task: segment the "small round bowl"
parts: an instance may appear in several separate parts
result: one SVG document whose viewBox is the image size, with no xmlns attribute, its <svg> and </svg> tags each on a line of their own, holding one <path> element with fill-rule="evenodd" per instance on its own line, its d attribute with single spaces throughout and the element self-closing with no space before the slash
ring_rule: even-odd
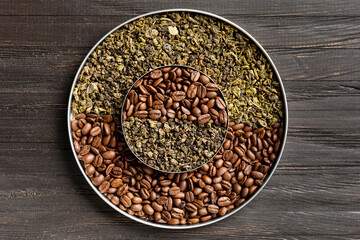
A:
<svg viewBox="0 0 360 240">
<path fill-rule="evenodd" d="M 189 229 L 207 226 L 208 225 L 213 224 L 227 218 L 236 213 L 252 201 L 261 191 L 267 184 L 274 173 L 281 159 L 285 146 L 288 130 L 288 108 L 285 90 L 279 73 L 275 65 L 268 54 L 255 38 L 242 28 L 233 22 L 227 19 L 212 13 L 193 9 L 165 9 L 140 15 L 124 22 L 117 26 L 102 37 L 93 47 L 88 53 L 79 67 L 72 85 L 69 96 L 67 118 L 69 140 L 74 157 L 81 173 L 89 185 L 100 198 L 116 211 L 125 216 L 137 222 L 157 228 L 170 229 Z M 280 151 L 279 152 L 278 157 L 264 180 L 263 185 L 254 192 L 252 196 L 238 207 L 225 215 L 209 221 L 191 225 L 177 225 L 175 226 L 167 224 L 162 224 L 144 220 L 138 217 L 130 215 L 126 211 L 122 211 L 119 207 L 115 205 L 93 185 L 90 179 L 86 174 L 84 169 L 79 160 L 73 145 L 71 122 L 75 117 L 71 104 L 73 99 L 73 91 L 76 85 L 82 69 L 90 56 L 97 47 L 112 33 L 125 25 L 141 18 L 157 14 L 166 13 L 169 12 L 186 12 L 202 14 L 216 19 L 226 23 L 236 28 L 257 46 L 268 60 L 278 80 L 280 85 L 282 98 L 284 103 L 284 114 L 283 123 L 284 133 Z"/>
<path fill-rule="evenodd" d="M 169 67 L 176 67 L 194 70 L 205 76 L 209 78 L 210 82 L 215 84 L 217 85 L 215 81 L 214 81 L 208 76 L 202 72 L 194 68 L 188 66 L 178 65 L 168 65 L 166 66 L 162 66 L 154 69 L 144 74 L 136 81 L 134 83 L 127 93 L 125 97 L 124 98 L 124 102 L 121 111 L 121 115 L 120 119 L 121 121 L 122 131 L 124 135 L 124 138 L 130 150 L 137 159 L 145 165 L 157 171 L 163 172 L 166 173 L 181 173 L 193 171 L 199 168 L 212 160 L 217 153 L 218 153 L 220 149 L 223 145 L 226 138 L 226 135 L 228 131 L 229 123 L 229 119 L 228 108 L 225 97 L 224 97 L 223 93 L 220 88 L 218 88 L 218 92 L 219 92 L 221 98 L 222 98 L 226 105 L 227 120 L 225 130 L 226 130 L 224 135 L 220 146 L 212 156 L 211 158 L 210 158 L 205 162 L 201 165 L 194 168 L 183 171 L 175 172 L 162 170 L 149 165 L 139 156 L 134 152 L 128 141 L 125 131 L 123 121 L 124 121 L 124 117 L 123 117 L 125 105 L 125 101 L 128 97 L 129 93 L 134 87 L 137 82 L 143 79 L 144 76 L 146 76 L 152 72 L 156 70 L 158 70 Z"/>
</svg>

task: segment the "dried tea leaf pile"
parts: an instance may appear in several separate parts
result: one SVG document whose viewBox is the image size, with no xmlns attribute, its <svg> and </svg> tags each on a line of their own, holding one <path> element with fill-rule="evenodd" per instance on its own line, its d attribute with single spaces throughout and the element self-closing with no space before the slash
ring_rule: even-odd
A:
<svg viewBox="0 0 360 240">
<path fill-rule="evenodd" d="M 185 65 L 199 69 L 215 80 L 224 94 L 228 104 L 230 120 L 248 125 L 252 127 L 271 126 L 283 118 L 283 102 L 281 96 L 280 86 L 269 61 L 258 47 L 235 27 L 214 18 L 200 14 L 184 12 L 170 12 L 143 17 L 125 25 L 108 36 L 93 52 L 82 69 L 76 86 L 73 92 L 73 97 L 72 107 L 75 113 L 94 113 L 102 115 L 111 114 L 120 114 L 123 99 L 133 82 L 146 72 L 157 67 L 174 64 Z"/>
<path fill-rule="evenodd" d="M 174 119 L 170 119 L 166 122 L 162 122 L 150 119 L 140 119 L 135 117 L 131 117 L 123 123 L 124 134 L 132 151 L 144 161 L 148 165 L 157 169 L 172 172 L 179 172 L 197 168 L 210 160 L 221 146 L 226 133 L 226 129 L 220 126 L 212 125 L 209 123 L 204 126 L 199 126 L 193 121 Z"/>
</svg>

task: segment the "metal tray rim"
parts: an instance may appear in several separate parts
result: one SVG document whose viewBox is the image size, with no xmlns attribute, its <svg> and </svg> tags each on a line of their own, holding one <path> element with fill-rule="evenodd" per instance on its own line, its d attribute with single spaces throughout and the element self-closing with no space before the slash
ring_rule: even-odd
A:
<svg viewBox="0 0 360 240">
<path fill-rule="evenodd" d="M 135 17 L 120 24 L 107 33 L 96 43 L 88 53 L 80 65 L 75 77 L 70 91 L 67 115 L 68 135 L 72 151 L 78 166 L 82 174 L 90 186 L 97 194 L 101 198 L 111 207 L 118 212 L 135 221 L 154 227 L 168 229 L 191 229 L 206 226 L 220 221 L 234 214 L 251 202 L 266 185 L 274 173 L 280 161 L 285 147 L 288 130 L 288 106 L 284 87 L 281 78 L 275 65 L 270 57 L 263 47 L 259 44 L 255 38 L 251 36 L 248 32 L 233 22 L 227 19 L 212 13 L 200 10 L 180 8 L 178 9 L 165 9 L 146 13 Z M 142 17 L 161 13 L 172 12 L 183 12 L 191 12 L 205 15 L 216 18 L 229 24 L 237 28 L 260 48 L 270 63 L 274 70 L 280 84 L 284 103 L 284 135 L 281 150 L 275 163 L 263 184 L 251 197 L 240 206 L 224 216 L 207 222 L 190 225 L 180 225 L 174 226 L 166 224 L 160 224 L 138 218 L 140 217 L 133 216 L 123 211 L 116 206 L 99 191 L 92 183 L 86 174 L 80 162 L 77 158 L 77 155 L 73 145 L 71 129 L 71 119 L 73 115 L 71 107 L 72 97 L 72 93 L 76 84 L 81 71 L 87 60 L 92 53 L 97 47 L 107 36 L 123 26 Z"/>
</svg>

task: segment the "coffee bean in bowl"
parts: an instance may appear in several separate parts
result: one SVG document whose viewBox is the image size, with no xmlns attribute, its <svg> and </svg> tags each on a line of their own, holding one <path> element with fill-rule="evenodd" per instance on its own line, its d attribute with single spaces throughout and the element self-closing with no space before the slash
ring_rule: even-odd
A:
<svg viewBox="0 0 360 240">
<path fill-rule="evenodd" d="M 166 66 L 154 70 L 146 74 L 137 81 L 126 96 L 122 114 L 124 137 L 133 153 L 145 164 L 157 170 L 168 172 L 181 172 L 193 170 L 210 161 L 219 150 L 225 139 L 228 123 L 227 105 L 221 91 L 211 79 L 202 73 L 194 69 L 182 66 Z"/>
<path fill-rule="evenodd" d="M 144 220 L 162 224 L 176 225 L 197 224 L 222 217 L 231 212 L 253 196 L 264 183 L 280 152 L 281 145 L 284 135 L 283 124 L 277 123 L 272 127 L 253 128 L 247 125 L 230 122 L 225 142 L 213 159 L 196 170 L 180 173 L 163 173 L 147 166 L 138 160 L 126 145 L 121 129 L 121 123 L 117 116 L 101 116 L 94 114 L 79 114 L 71 122 L 72 135 L 75 152 L 92 184 L 113 204 L 130 215 Z"/>
</svg>

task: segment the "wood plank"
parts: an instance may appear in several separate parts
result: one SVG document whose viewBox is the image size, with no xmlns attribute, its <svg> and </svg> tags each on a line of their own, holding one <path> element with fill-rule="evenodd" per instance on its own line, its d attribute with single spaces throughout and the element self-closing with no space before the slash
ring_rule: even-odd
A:
<svg viewBox="0 0 360 240">
<path fill-rule="evenodd" d="M 65 93 L 62 104 L 66 102 L 65 97 L 69 92 L 72 84 L 73 79 L 88 49 L 82 48 L 80 49 L 52 48 L 36 51 L 36 47 L 24 48 L 17 48 L 7 47 L 0 51 L 0 80 L 3 84 L 0 93 L 39 93 L 47 92 Z M 331 94 L 333 90 L 338 94 L 350 94 L 350 89 L 353 95 L 359 94 L 357 80 L 360 79 L 360 71 L 358 67 L 360 64 L 360 49 L 330 49 L 313 51 L 276 49 L 269 51 L 279 71 L 280 75 L 284 81 L 286 90 L 297 89 L 306 94 L 303 90 L 310 91 L 311 85 L 307 85 L 309 81 L 319 81 L 328 83 L 326 84 L 319 84 L 315 87 L 325 87 L 330 84 L 325 94 Z M 352 80 L 355 87 L 343 85 L 342 82 Z M 306 80 L 306 84 L 300 86 L 296 86 L 297 82 L 303 81 Z M 4 99 L 2 104 L 6 104 L 6 99 Z M 296 82 L 287 87 L 292 81 Z M 349 91 L 343 90 L 349 87 Z M 334 80 L 334 84 L 329 82 Z M 310 94 L 314 94 L 313 90 Z M 14 56 L 10 58 L 7 56 Z"/>
<path fill-rule="evenodd" d="M 48 15 L 87 16 L 98 15 L 102 16 L 107 15 L 136 15 L 161 9 L 178 8 L 185 8 L 198 9 L 213 12 L 217 14 L 224 15 L 267 16 L 286 17 L 309 16 L 315 17 L 324 16 L 335 16 L 356 17 L 360 16 L 359 9 L 359 2 L 355 0 L 337 1 L 328 0 L 315 2 L 310 0 L 293 0 L 289 1 L 285 0 L 253 1 L 242 1 L 241 5 L 237 0 L 211 1 L 206 4 L 201 1 L 184 2 L 173 0 L 158 0 L 152 1 L 140 0 L 136 1 L 126 0 L 121 1 L 113 0 L 96 0 L 88 1 L 84 0 L 58 1 L 24 0 L 22 1 L 4 1 L 0 2 L 0 15 L 12 16 L 31 15 Z"/>
<path fill-rule="evenodd" d="M 276 174 L 260 195 L 244 209 L 227 219 L 217 224 L 195 230 L 170 231 L 176 236 L 181 233 L 183 237 L 204 238 L 209 231 L 215 233 L 217 237 L 234 237 L 239 234 L 245 237 L 264 236 L 278 238 L 292 236 L 295 231 L 298 236 L 313 237 L 341 236 L 348 237 L 359 235 L 358 222 L 359 213 L 354 207 L 360 199 L 360 194 L 353 191 L 354 187 L 359 183 L 358 168 L 354 168 L 353 171 L 340 171 L 336 169 L 323 171 L 310 171 L 306 170 L 286 171 L 287 175 Z M 75 176 L 49 175 L 34 175 L 31 179 L 23 175 L 5 175 L 0 178 L 9 188 L 0 191 L 0 202 L 6 211 L 16 211 L 9 215 L 0 214 L 4 222 L 9 223 L 4 236 L 20 236 L 25 233 L 31 238 L 37 236 L 44 237 L 54 235 L 60 238 L 70 234 L 78 234 L 85 238 L 91 236 L 87 234 L 102 230 L 108 233 L 106 238 L 111 238 L 121 233 L 125 239 L 135 234 L 137 238 L 142 238 L 155 231 L 152 228 L 137 224 L 117 213 L 102 202 L 85 183 L 81 176 Z M 161 237 L 166 237 L 169 231 L 165 230 L 156 230 Z M 23 225 L 29 231 L 19 231 L 19 225 Z M 47 224 L 54 221 L 54 217 L 58 220 L 56 226 Z M 143 229 L 143 233 L 135 233 L 139 226 Z M 44 229 L 44 232 L 33 231 L 29 229 Z M 277 223 L 272 223 L 274 218 L 280 219 Z M 317 182 L 316 188 L 308 188 Z M 2 204 L 10 200 L 10 205 Z M 72 219 L 71 215 L 80 216 Z M 59 171 L 66 166 L 61 165 Z"/>
<path fill-rule="evenodd" d="M 321 48 L 354 48 L 359 49 L 360 17 L 341 17 L 335 18 L 332 16 L 317 18 L 303 17 L 293 17 L 289 18 L 279 17 L 266 17 L 231 15 L 226 15 L 225 17 L 241 26 L 257 39 L 266 49 L 271 48 L 302 48 L 306 49 Z M 113 16 L 6 16 L 0 16 L 0 22 L 7 23 L 1 26 L 0 46 L 8 46 L 27 47 L 31 46 L 42 47 L 91 47 L 109 31 L 123 22 L 133 17 L 121 14 Z"/>
</svg>

